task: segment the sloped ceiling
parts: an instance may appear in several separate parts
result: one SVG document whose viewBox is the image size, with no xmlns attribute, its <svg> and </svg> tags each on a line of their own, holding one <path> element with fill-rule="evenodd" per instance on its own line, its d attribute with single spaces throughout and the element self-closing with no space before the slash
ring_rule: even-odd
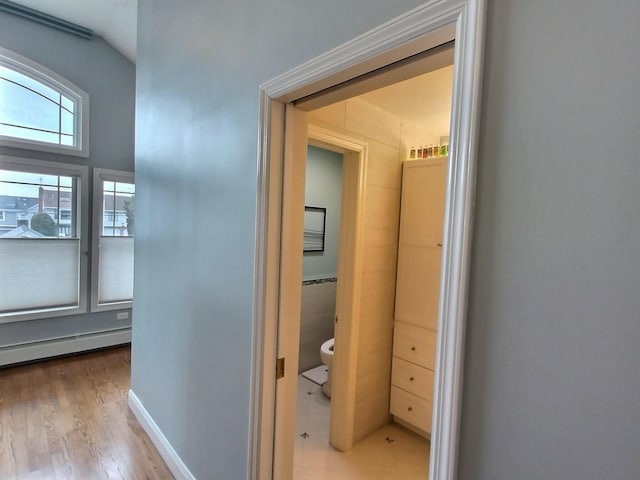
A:
<svg viewBox="0 0 640 480">
<path fill-rule="evenodd" d="M 417 124 L 429 124 L 433 130 L 448 132 L 450 115 L 453 66 L 445 68 L 384 88 L 361 95 L 362 99 L 384 110 Z M 125 56 L 135 63 L 137 40 L 137 0 L 13 0 L 14 2 L 89 28 L 102 37 Z"/>
<path fill-rule="evenodd" d="M 135 63 L 136 57 L 137 33 L 137 0 L 12 0 L 16 3 L 85 27 L 91 29 L 98 35 L 102 37 L 121 53 Z"/>
</svg>

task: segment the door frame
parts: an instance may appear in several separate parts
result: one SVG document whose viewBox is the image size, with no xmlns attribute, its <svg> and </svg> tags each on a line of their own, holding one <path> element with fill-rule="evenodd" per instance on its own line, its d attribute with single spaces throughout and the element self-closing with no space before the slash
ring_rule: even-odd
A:
<svg viewBox="0 0 640 480">
<path fill-rule="evenodd" d="M 332 446 L 341 451 L 349 451 L 353 445 L 356 389 L 356 373 L 360 319 L 361 285 L 363 262 L 363 236 L 365 212 L 366 182 L 369 145 L 366 141 L 312 124 L 308 125 L 308 144 L 323 148 L 343 154 L 341 215 L 340 224 L 336 298 L 336 322 L 334 328 L 335 344 L 332 373 L 332 392 L 330 408 L 330 430 L 329 441 Z"/>
<path fill-rule="evenodd" d="M 468 280 L 475 194 L 475 178 L 481 95 L 481 79 L 484 43 L 485 0 L 432 0 L 348 42 L 261 85 L 258 155 L 255 286 L 254 292 L 252 396 L 248 466 L 249 478 L 259 480 L 273 479 L 274 465 L 283 460 L 276 455 L 275 440 L 279 432 L 276 423 L 276 410 L 278 406 L 275 365 L 278 351 L 278 323 L 281 312 L 282 244 L 296 240 L 292 231 L 284 228 L 282 210 L 287 207 L 284 194 L 287 180 L 283 176 L 292 161 L 285 158 L 285 131 L 297 127 L 292 124 L 285 125 L 285 105 L 296 100 L 432 48 L 455 38 L 449 162 L 444 219 L 441 282 L 440 291 L 429 480 L 454 480 L 456 473 L 462 387 Z M 278 437 L 278 444 L 285 439 Z"/>
</svg>

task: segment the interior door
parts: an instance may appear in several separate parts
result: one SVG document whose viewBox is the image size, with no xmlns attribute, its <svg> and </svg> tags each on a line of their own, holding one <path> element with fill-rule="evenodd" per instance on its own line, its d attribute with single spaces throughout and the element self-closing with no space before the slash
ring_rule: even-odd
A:
<svg viewBox="0 0 640 480">
<path fill-rule="evenodd" d="M 276 381 L 276 394 L 273 475 L 274 479 L 291 479 L 293 475 L 293 456 L 295 435 L 299 338 L 300 326 L 304 207 L 305 179 L 307 148 L 307 113 L 287 103 L 285 115 L 285 137 L 283 171 L 282 230 L 280 256 L 279 305 L 277 343 L 277 356 L 284 359 L 284 376 Z"/>
</svg>

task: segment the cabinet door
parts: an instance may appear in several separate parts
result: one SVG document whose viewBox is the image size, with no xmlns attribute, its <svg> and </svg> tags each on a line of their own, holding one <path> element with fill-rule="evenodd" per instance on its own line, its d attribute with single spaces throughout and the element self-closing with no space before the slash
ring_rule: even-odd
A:
<svg viewBox="0 0 640 480">
<path fill-rule="evenodd" d="M 446 157 L 436 159 L 408 161 L 403 164 L 403 173 L 401 203 L 400 243 L 417 244 L 427 246 L 435 246 L 442 241 L 442 229 L 444 210 L 444 201 L 446 182 Z"/>
<path fill-rule="evenodd" d="M 397 273 L 397 281 L 395 319 L 433 330 L 437 330 L 437 322 L 441 263 L 441 251 L 440 247 L 405 245 L 399 249 Z"/>
</svg>

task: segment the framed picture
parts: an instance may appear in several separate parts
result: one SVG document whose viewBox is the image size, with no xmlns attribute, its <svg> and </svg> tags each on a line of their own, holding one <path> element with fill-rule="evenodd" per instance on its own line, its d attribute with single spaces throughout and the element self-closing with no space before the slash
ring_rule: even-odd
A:
<svg viewBox="0 0 640 480">
<path fill-rule="evenodd" d="M 304 217 L 304 235 L 303 252 L 324 252 L 326 216 L 326 208 L 320 207 L 305 206 Z"/>
</svg>

